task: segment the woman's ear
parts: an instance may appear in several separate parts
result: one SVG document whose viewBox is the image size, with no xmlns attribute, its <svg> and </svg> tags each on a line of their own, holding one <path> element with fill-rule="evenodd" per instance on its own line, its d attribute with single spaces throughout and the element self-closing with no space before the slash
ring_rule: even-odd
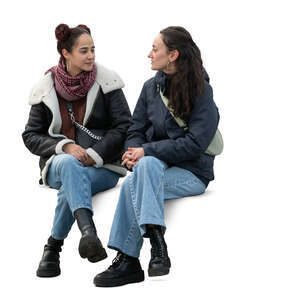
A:
<svg viewBox="0 0 300 300">
<path fill-rule="evenodd" d="M 170 51 L 169 57 L 169 61 L 172 62 L 174 62 L 179 56 L 179 51 L 175 49 L 175 50 Z"/>
<path fill-rule="evenodd" d="M 62 49 L 62 54 L 65 59 L 68 59 L 69 57 L 69 53 L 66 49 Z"/>
</svg>

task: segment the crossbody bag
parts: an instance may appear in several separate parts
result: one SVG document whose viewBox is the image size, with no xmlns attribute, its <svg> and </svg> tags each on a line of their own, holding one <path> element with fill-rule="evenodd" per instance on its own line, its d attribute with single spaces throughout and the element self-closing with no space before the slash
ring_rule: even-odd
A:
<svg viewBox="0 0 300 300">
<path fill-rule="evenodd" d="M 76 122 L 72 108 L 72 103 L 66 101 L 67 109 L 71 119 L 72 123 L 75 127 L 75 129 L 76 143 L 82 147 L 86 149 L 92 146 L 97 142 L 102 140 L 103 138 L 104 130 L 102 129 L 92 129 L 90 130 L 84 126 Z"/>
<path fill-rule="evenodd" d="M 219 155 L 222 153 L 224 145 L 222 136 L 219 130 L 217 129 L 215 134 L 211 142 L 205 152 L 203 153 L 214 156 Z M 160 89 L 159 90 L 161 98 L 167 109 L 170 113 L 178 125 L 186 131 L 188 130 L 188 127 L 185 121 L 180 118 L 175 116 L 168 106 L 169 101 L 167 97 L 165 97 Z"/>
</svg>

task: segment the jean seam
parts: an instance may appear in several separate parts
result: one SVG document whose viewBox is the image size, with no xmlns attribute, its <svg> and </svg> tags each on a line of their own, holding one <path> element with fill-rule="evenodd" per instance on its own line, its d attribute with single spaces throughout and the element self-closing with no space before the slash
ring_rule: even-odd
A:
<svg viewBox="0 0 300 300">
<path fill-rule="evenodd" d="M 131 200 L 132 205 L 133 209 L 134 219 L 133 217 L 133 222 L 131 223 L 128 235 L 123 245 L 126 250 L 128 247 L 129 242 L 132 238 L 135 225 L 137 226 L 135 227 L 139 227 L 138 223 L 137 218 L 139 218 L 139 212 L 137 208 L 136 207 L 135 197 L 135 193 L 133 189 L 132 188 L 132 184 L 131 180 L 135 179 L 134 178 L 134 174 L 131 175 L 133 176 L 129 176 L 128 181 L 129 188 Z"/>
<path fill-rule="evenodd" d="M 91 202 L 89 198 L 90 198 L 89 195 L 88 190 L 88 186 L 86 178 L 86 177 L 85 173 L 82 179 L 84 187 L 85 203 L 85 205 L 90 205 L 90 201 Z"/>
<path fill-rule="evenodd" d="M 156 200 L 158 197 L 158 195 L 160 190 L 163 185 L 163 178 L 165 174 L 164 173 L 165 169 L 164 167 L 161 174 L 160 183 L 160 184 L 158 188 L 157 192 L 155 196 Z"/>
<path fill-rule="evenodd" d="M 129 232 L 127 237 L 124 243 L 124 248 L 127 249 L 129 241 L 132 239 L 134 227 L 136 227 L 133 225 L 138 225 L 134 220 L 131 224 Z"/>
<path fill-rule="evenodd" d="M 132 187 L 134 185 L 132 181 L 134 180 L 135 174 L 132 175 L 134 176 L 129 177 L 129 188 L 131 196 L 132 204 L 133 204 L 134 212 L 136 216 L 137 222 L 140 217 L 140 213 L 136 206 L 137 206 L 137 204 L 135 200 L 135 192 Z M 137 223 L 138 225 L 138 222 Z"/>
<path fill-rule="evenodd" d="M 140 224 L 139 219 L 140 221 L 140 212 L 137 208 L 137 204 L 135 200 L 135 193 L 132 187 L 135 184 L 132 182 L 135 178 L 136 174 L 135 171 L 132 177 L 133 178 L 129 178 L 129 182 L 130 190 L 132 197 L 132 201 L 134 209 L 134 210 L 138 219 L 137 220 L 137 226 L 139 227 L 141 235 L 144 230 L 142 227 L 143 225 L 147 225 L 145 224 Z M 160 161 L 159 162 L 162 167 L 161 173 L 160 184 L 156 193 L 154 196 L 157 200 L 158 196 L 160 190 L 163 185 L 163 182 L 164 172 L 166 168 L 165 165 L 161 164 Z M 164 197 L 163 198 L 164 200 Z"/>
</svg>

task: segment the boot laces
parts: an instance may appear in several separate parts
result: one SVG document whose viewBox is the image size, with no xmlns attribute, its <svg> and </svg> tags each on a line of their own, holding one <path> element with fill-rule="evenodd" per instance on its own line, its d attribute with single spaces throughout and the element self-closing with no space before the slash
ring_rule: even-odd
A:
<svg viewBox="0 0 300 300">
<path fill-rule="evenodd" d="M 152 241 L 151 254 L 152 258 L 157 257 L 163 257 L 168 255 L 167 251 L 167 247 L 165 242 L 163 236 L 157 235 L 159 234 L 155 234 L 151 237 Z"/>
<path fill-rule="evenodd" d="M 151 256 L 152 258 L 159 257 L 163 257 L 167 255 L 167 250 L 163 247 L 158 247 L 155 245 L 156 246 L 152 246 L 151 251 Z"/>
<path fill-rule="evenodd" d="M 109 268 L 109 269 L 118 267 L 122 261 L 123 259 L 123 253 L 119 252 L 118 252 L 117 256 L 113 259 L 112 264 Z"/>
</svg>

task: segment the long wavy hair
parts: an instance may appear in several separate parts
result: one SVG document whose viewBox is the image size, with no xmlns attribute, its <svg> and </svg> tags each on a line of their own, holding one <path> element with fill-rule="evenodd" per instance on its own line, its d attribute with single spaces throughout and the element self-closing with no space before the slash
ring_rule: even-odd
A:
<svg viewBox="0 0 300 300">
<path fill-rule="evenodd" d="M 193 108 L 194 103 L 197 96 L 202 94 L 204 89 L 204 74 L 202 60 L 200 50 L 194 42 L 189 32 L 182 27 L 176 26 L 170 26 L 160 31 L 163 41 L 169 51 L 176 50 L 180 53 L 178 57 L 174 62 L 176 71 L 171 77 L 169 107 L 173 112 L 175 116 L 185 119 L 189 116 Z"/>
</svg>

